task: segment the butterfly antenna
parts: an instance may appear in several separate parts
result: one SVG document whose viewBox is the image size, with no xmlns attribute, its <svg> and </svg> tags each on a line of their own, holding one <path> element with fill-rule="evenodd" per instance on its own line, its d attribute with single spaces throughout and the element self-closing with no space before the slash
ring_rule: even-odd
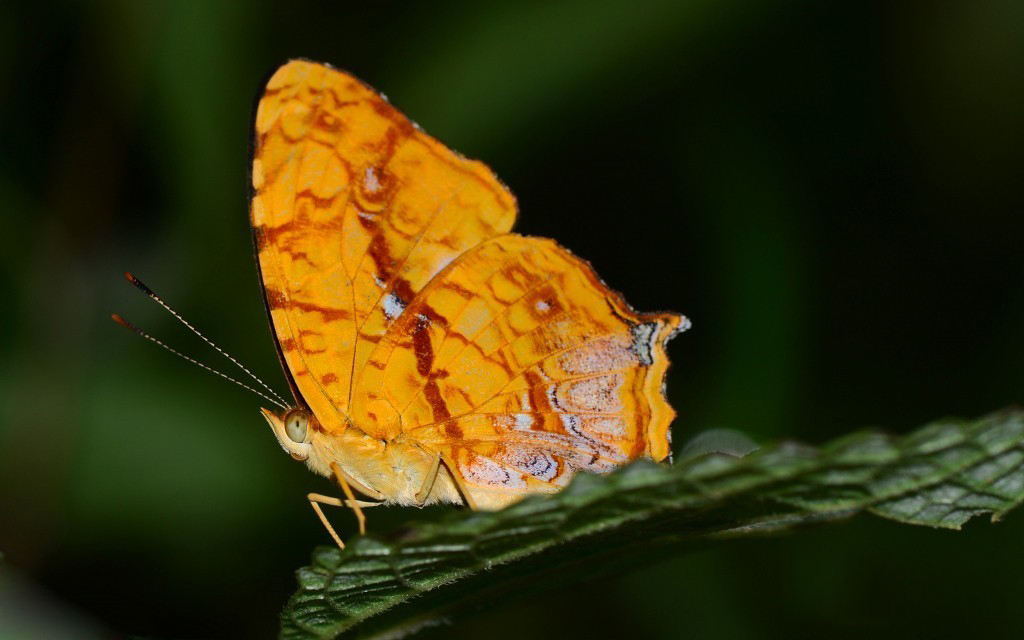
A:
<svg viewBox="0 0 1024 640">
<path fill-rule="evenodd" d="M 139 328 L 117 314 L 112 314 L 112 318 L 115 322 L 176 355 L 208 371 L 240 386 L 258 395 L 268 401 L 287 411 L 288 407 L 277 399 L 273 398 L 250 386 L 192 358 L 172 348 L 166 344 L 143 331 Z"/>
<path fill-rule="evenodd" d="M 287 409 L 287 402 L 264 382 L 236 359 L 219 347 L 194 327 L 141 281 L 128 271 L 123 274 L 127 280 L 156 302 L 192 332 L 243 371 L 278 400 L 277 404 L 282 405 Z M 131 329 L 140 335 L 178 354 L 161 342 L 138 330 L 138 328 L 115 316 L 115 321 Z M 205 365 L 199 365 L 230 380 L 237 382 L 233 379 Z M 192 361 L 198 363 L 190 358 L 183 356 Z"/>
</svg>

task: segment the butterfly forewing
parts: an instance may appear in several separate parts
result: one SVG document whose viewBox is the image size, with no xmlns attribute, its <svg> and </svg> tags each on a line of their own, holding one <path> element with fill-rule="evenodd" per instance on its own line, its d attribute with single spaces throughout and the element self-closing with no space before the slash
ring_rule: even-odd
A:
<svg viewBox="0 0 1024 640">
<path fill-rule="evenodd" d="M 304 400 L 327 430 L 342 429 L 351 401 L 352 386 L 377 341 L 432 277 L 454 258 L 485 239 L 509 231 L 515 219 L 515 200 L 483 164 L 462 158 L 419 130 L 380 96 L 349 75 L 315 63 L 294 60 L 280 68 L 268 82 L 256 114 L 251 214 L 267 302 L 283 357 Z M 371 433 L 375 425 L 360 425 Z"/>
</svg>

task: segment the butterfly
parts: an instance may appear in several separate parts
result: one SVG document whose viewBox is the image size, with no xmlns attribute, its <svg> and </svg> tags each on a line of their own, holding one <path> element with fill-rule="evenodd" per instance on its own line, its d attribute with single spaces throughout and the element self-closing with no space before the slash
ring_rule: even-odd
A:
<svg viewBox="0 0 1024 640">
<path fill-rule="evenodd" d="M 320 63 L 294 59 L 280 67 L 265 85 L 255 113 L 251 171 L 250 218 L 265 303 L 282 366 L 295 401 L 288 411 L 260 410 L 283 449 L 316 473 L 336 479 L 346 499 L 309 493 L 310 503 L 338 545 L 344 547 L 320 505 L 350 506 L 365 533 L 364 507 L 376 504 L 423 505 L 452 502 L 476 509 L 499 509 L 529 495 L 560 491 L 577 472 L 605 473 L 642 456 L 661 462 L 670 455 L 670 426 L 675 414 L 663 395 L 667 340 L 690 323 L 675 313 L 637 313 L 599 279 L 590 265 L 550 240 L 510 233 L 518 211 L 514 197 L 484 164 L 462 157 L 422 131 L 379 94 L 349 74 Z"/>
</svg>

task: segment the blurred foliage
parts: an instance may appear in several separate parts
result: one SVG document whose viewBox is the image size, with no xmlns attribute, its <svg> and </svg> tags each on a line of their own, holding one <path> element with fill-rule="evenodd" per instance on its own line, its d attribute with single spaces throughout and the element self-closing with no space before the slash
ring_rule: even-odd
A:
<svg viewBox="0 0 1024 640">
<path fill-rule="evenodd" d="M 123 282 L 119 272 L 131 268 L 213 339 L 282 389 L 255 276 L 244 200 L 251 105 L 262 78 L 284 59 L 299 55 L 349 69 L 385 93 L 430 133 L 491 165 L 520 198 L 520 232 L 553 237 L 585 258 L 638 309 L 672 308 L 692 317 L 695 328 L 671 344 L 670 397 L 681 414 L 673 430 L 679 446 L 703 428 L 736 428 L 761 442 L 789 435 L 818 444 L 865 423 L 905 430 L 940 413 L 973 415 L 1020 400 L 1024 373 L 1024 262 L 1020 258 L 1024 203 L 1024 5 L 1017 0 L 908 1 L 698 0 L 360 3 L 66 1 L 0 4 L 0 182 L 4 246 L 0 262 L 0 547 L 16 583 L 111 634 L 206 637 L 270 635 L 310 546 L 327 540 L 303 496 L 332 488 L 280 453 L 249 396 L 137 340 L 108 321 L 114 310 L 176 346 L 212 362 L 215 356 Z M 540 629 L 569 637 L 600 635 L 773 637 L 813 635 L 1012 635 L 1024 572 L 1017 548 L 1024 523 L 1012 517 L 998 527 L 970 526 L 957 537 L 871 521 L 666 557 L 655 565 L 517 604 L 437 633 L 449 637 L 512 637 Z M 386 509 L 369 520 L 373 531 L 435 518 L 446 509 Z"/>
</svg>

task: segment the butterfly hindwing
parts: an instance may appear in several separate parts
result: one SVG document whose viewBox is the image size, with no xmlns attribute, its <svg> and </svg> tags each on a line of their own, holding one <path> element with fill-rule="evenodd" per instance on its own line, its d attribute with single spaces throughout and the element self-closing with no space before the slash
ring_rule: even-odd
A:
<svg viewBox="0 0 1024 640">
<path fill-rule="evenodd" d="M 400 434 L 432 451 L 440 451 L 482 501 L 499 501 L 524 491 L 557 490 L 577 470 L 603 472 L 644 454 L 659 461 L 668 455 L 668 427 L 674 414 L 661 393 L 665 366 L 664 343 L 680 325 L 681 317 L 673 314 L 636 314 L 600 281 L 588 265 L 550 240 L 507 234 L 474 247 L 436 277 L 378 343 L 355 389 L 352 420 L 377 423 L 392 439 Z"/>
</svg>

